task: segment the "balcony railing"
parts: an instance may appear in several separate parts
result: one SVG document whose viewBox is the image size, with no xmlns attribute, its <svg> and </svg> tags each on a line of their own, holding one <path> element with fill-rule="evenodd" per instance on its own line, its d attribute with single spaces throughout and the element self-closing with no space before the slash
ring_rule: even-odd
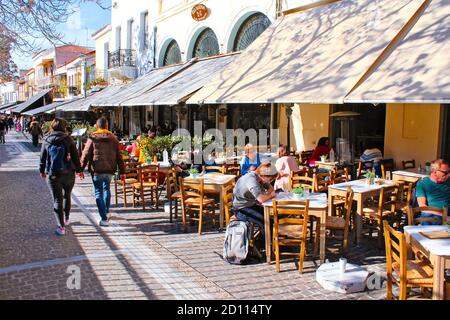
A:
<svg viewBox="0 0 450 320">
<path fill-rule="evenodd" d="M 127 49 L 120 49 L 113 52 L 109 52 L 109 58 L 108 65 L 109 69 L 110 69 L 127 66 L 125 67 L 136 67 L 136 52 L 135 50 Z"/>
</svg>

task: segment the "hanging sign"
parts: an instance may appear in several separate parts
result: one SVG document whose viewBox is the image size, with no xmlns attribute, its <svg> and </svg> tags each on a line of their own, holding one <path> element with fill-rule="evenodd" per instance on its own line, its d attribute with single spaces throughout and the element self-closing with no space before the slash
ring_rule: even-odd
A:
<svg viewBox="0 0 450 320">
<path fill-rule="evenodd" d="M 194 20 L 199 21 L 205 20 L 208 16 L 208 9 L 205 5 L 201 4 L 197 4 L 192 8 L 191 15 Z"/>
</svg>

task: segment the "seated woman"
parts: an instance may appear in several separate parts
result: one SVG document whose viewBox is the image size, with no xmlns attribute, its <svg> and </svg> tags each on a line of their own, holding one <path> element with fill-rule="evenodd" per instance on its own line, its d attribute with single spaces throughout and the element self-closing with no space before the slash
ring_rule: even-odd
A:
<svg viewBox="0 0 450 320">
<path fill-rule="evenodd" d="M 296 160 L 291 156 L 289 154 L 287 150 L 287 146 L 282 144 L 278 150 L 278 158 L 275 164 L 275 166 L 278 172 L 278 176 L 275 182 L 274 188 L 275 190 L 280 189 L 284 189 L 284 187 L 289 185 L 289 178 L 291 171 L 299 170 Z"/>
<path fill-rule="evenodd" d="M 321 138 L 320 138 L 316 147 L 314 150 L 309 162 L 310 165 L 315 165 L 315 162 L 319 160 L 322 155 L 329 155 L 331 149 L 329 146 L 329 138 L 327 137 L 323 137 Z"/>
<path fill-rule="evenodd" d="M 130 149 L 129 152 L 132 158 L 139 159 L 140 157 L 140 152 L 141 148 L 139 147 L 139 143 L 141 139 L 141 138 L 140 134 L 136 139 L 136 141 L 132 144 Z"/>
<path fill-rule="evenodd" d="M 244 148 L 244 156 L 241 161 L 240 167 L 241 166 L 240 172 L 241 171 L 242 176 L 246 174 L 247 172 L 256 170 L 261 164 L 261 160 L 260 155 L 256 152 L 256 148 L 251 144 L 247 144 Z"/>
</svg>

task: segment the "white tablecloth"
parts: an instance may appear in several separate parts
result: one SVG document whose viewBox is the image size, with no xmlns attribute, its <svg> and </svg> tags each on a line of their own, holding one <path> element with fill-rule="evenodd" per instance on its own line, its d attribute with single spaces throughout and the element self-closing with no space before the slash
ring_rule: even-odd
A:
<svg viewBox="0 0 450 320">
<path fill-rule="evenodd" d="M 421 245 L 431 253 L 435 255 L 444 256 L 450 256 L 450 239 L 430 239 L 426 237 L 419 233 L 420 232 L 450 230 L 446 225 L 435 225 L 431 226 L 404 226 L 404 232 L 410 234 L 410 236 L 415 238 Z"/>
<path fill-rule="evenodd" d="M 357 180 L 331 185 L 329 185 L 328 188 L 332 188 L 340 190 L 346 190 L 349 185 L 355 193 L 359 193 L 372 191 L 381 189 L 383 187 L 387 187 L 395 185 L 396 184 L 392 181 L 388 180 L 384 180 L 382 184 L 378 184 L 376 183 L 372 185 L 367 184 L 366 179 L 359 179 L 361 180 Z"/>
<path fill-rule="evenodd" d="M 311 208 L 322 209 L 327 208 L 327 197 L 325 193 L 310 193 L 308 196 L 309 202 L 310 200 L 309 207 Z M 295 200 L 292 193 L 287 193 L 281 192 L 276 194 L 276 200 Z M 263 206 L 272 206 L 272 199 L 263 203 Z M 305 201 L 304 197 L 301 201 Z"/>
</svg>

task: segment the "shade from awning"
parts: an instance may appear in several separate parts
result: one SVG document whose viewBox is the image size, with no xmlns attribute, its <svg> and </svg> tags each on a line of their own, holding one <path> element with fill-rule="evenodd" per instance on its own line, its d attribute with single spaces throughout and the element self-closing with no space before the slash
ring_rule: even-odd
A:
<svg viewBox="0 0 450 320">
<path fill-rule="evenodd" d="M 272 102 L 289 103 L 343 103 L 345 97 L 358 82 L 370 67 L 420 7 L 425 0 L 344 0 L 337 2 L 306 10 L 298 13 L 285 16 L 268 28 L 231 64 L 218 73 L 211 81 L 189 99 L 186 103 L 268 103 Z"/>
<path fill-rule="evenodd" d="M 39 101 L 44 98 L 45 95 L 49 93 L 52 89 L 47 89 L 42 91 L 41 91 L 31 97 L 26 101 L 18 105 L 12 110 L 11 111 L 15 113 L 21 113 L 30 109 L 34 107 L 39 107 L 43 104 L 39 105 Z"/>
<path fill-rule="evenodd" d="M 197 91 L 201 88 L 216 74 L 227 65 L 231 63 L 239 54 L 227 54 L 229 55 L 218 56 L 200 59 L 192 62 L 188 67 L 175 74 L 169 79 L 165 81 L 151 90 L 130 100 L 122 104 L 125 106 L 140 105 L 176 105 L 184 101 L 193 93 Z"/>
<path fill-rule="evenodd" d="M 387 103 L 391 102 L 406 103 L 450 103 L 450 0 L 432 0 L 423 13 L 403 40 L 398 43 L 386 58 L 363 83 L 346 98 L 345 102 Z"/>
<path fill-rule="evenodd" d="M 133 81 L 128 84 L 124 85 L 122 89 L 114 94 L 104 98 L 95 101 L 91 106 L 118 106 L 123 103 L 127 103 L 131 99 L 138 97 L 145 93 L 146 91 L 150 90 L 175 73 L 182 69 L 187 67 L 190 63 L 189 62 L 186 64 L 182 64 L 154 69 L 145 75 Z"/>
</svg>

